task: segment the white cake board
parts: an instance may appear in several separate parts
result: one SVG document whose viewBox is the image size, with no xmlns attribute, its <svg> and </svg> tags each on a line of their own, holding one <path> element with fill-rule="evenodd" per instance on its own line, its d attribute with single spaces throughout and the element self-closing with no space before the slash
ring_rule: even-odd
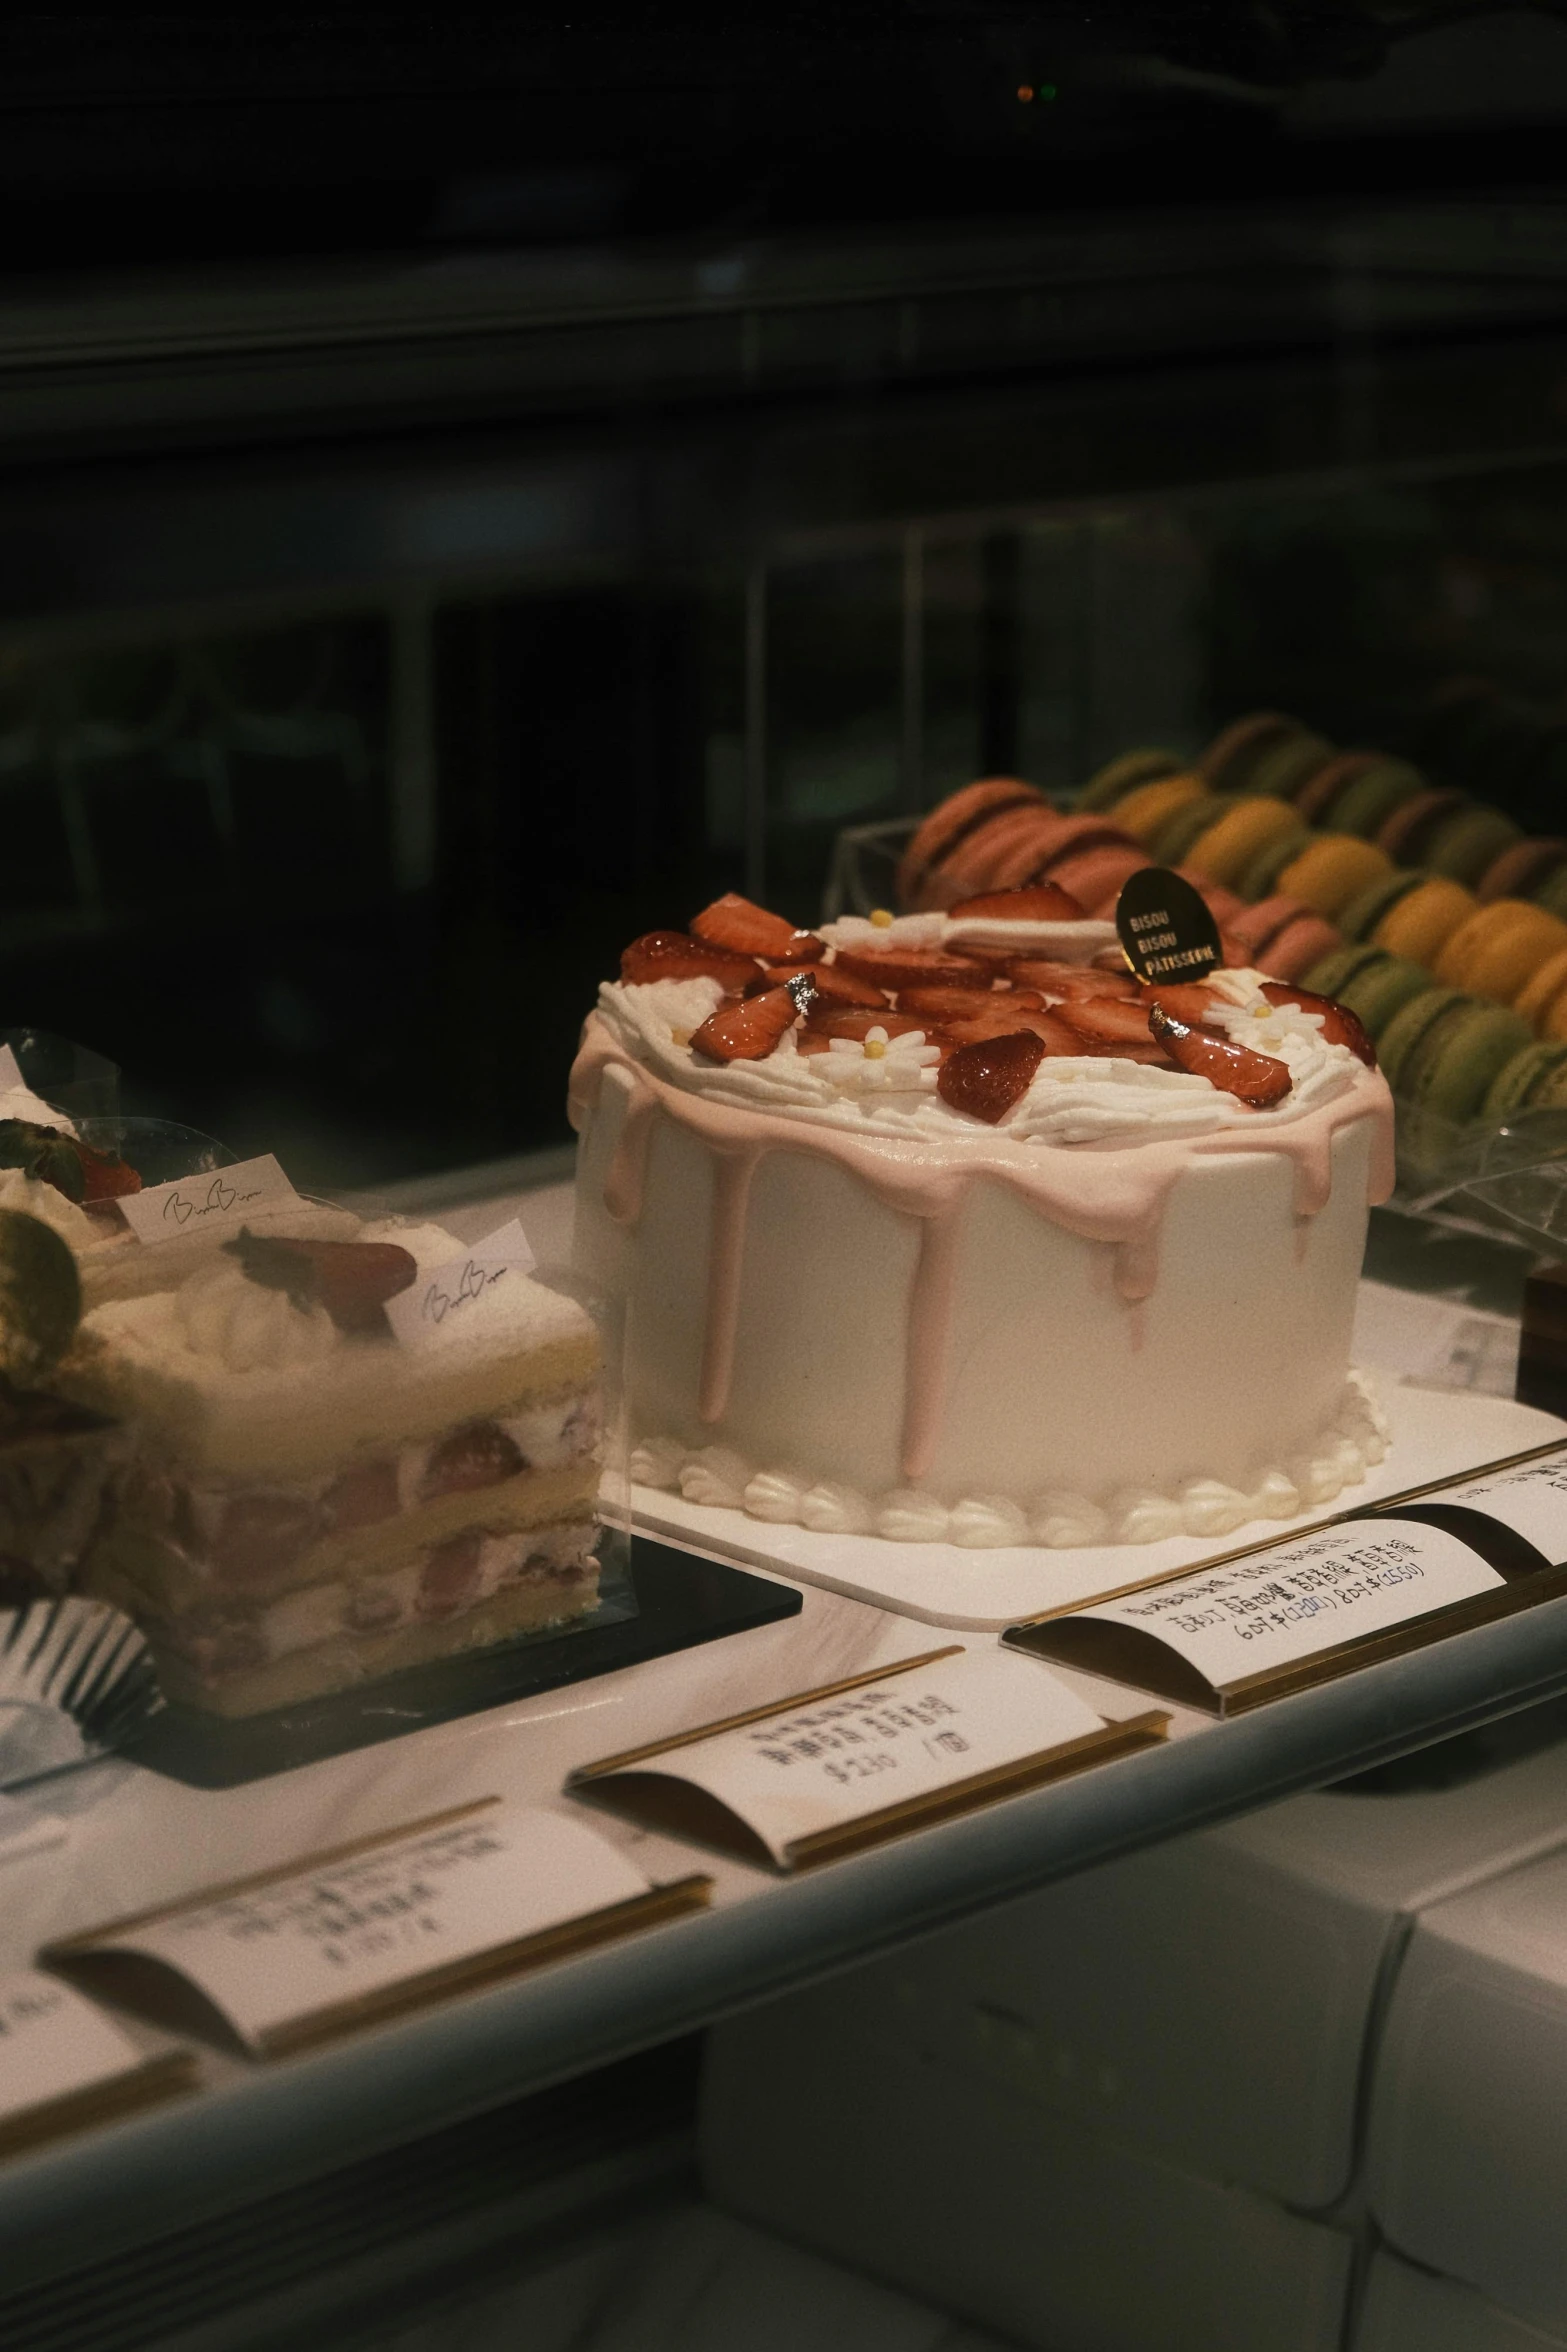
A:
<svg viewBox="0 0 1567 2352">
<path fill-rule="evenodd" d="M 1078 1606 L 1118 1593 L 1324 1518 L 1567 1437 L 1567 1424 L 1552 1415 L 1499 1397 L 1383 1384 L 1382 1398 L 1393 1433 L 1388 1457 L 1334 1502 L 1286 1521 L 1252 1521 L 1225 1538 L 1174 1537 L 1148 1544 L 1052 1549 L 1037 1546 L 970 1549 L 946 1543 L 902 1543 L 879 1537 L 821 1533 L 757 1520 L 742 1511 L 690 1503 L 681 1496 L 638 1485 L 631 1487 L 633 1528 L 648 1535 L 669 1537 L 738 1564 L 759 1566 L 943 1628 L 992 1631 L 1055 1608 Z"/>
</svg>

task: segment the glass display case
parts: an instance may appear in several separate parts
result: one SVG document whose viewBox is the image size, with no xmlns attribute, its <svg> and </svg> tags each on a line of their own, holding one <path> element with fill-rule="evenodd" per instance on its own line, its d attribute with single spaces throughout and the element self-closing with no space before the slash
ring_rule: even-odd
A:
<svg viewBox="0 0 1567 2352">
<path fill-rule="evenodd" d="M 583 28 L 299 29 L 268 47 L 210 25 L 156 53 L 107 34 L 90 62 L 42 23 L 18 37 L 5 184 L 38 240 L 0 294 L 0 1036 L 77 1040 L 120 1086 L 82 1142 L 111 1160 L 162 1121 L 204 1178 L 276 1166 L 287 1188 L 283 1245 L 403 1256 L 372 1314 L 433 1294 L 455 1251 L 460 1296 L 560 1265 L 571 1235 L 569 1080 L 584 1020 L 626 945 L 739 892 L 795 930 L 899 907 L 899 861 L 919 821 L 975 778 L 1018 778 L 1059 812 L 1118 813 L 1095 779 L 1140 748 L 1220 797 L 1207 755 L 1235 720 L 1280 713 L 1321 748 L 1372 752 L 1546 850 L 1515 895 L 1545 908 L 1567 787 L 1567 224 L 1556 179 L 1567 31 L 1543 16 L 1490 52 L 1434 11 L 1325 10 L 994 14 L 953 1 L 833 30 L 790 8 L 714 39 L 606 12 Z M 614 1602 L 567 1645 L 365 1684 L 346 1730 L 319 1693 L 193 1745 L 130 1652 L 140 1731 L 105 1696 L 102 1627 L 76 1651 L 60 1593 L 0 1616 L 0 1766 L 39 1672 L 115 1754 L 10 1774 L 0 1797 L 0 1971 L 100 1997 L 132 2039 L 136 2101 L 66 2109 L 13 2149 L 0 2079 L 0 2335 L 17 2344 L 152 2342 L 277 2220 L 290 2279 L 394 2254 L 370 2201 L 411 2214 L 409 2276 L 555 2241 L 554 2177 L 595 2218 L 688 2188 L 694 2033 L 719 2015 L 1125 1851 L 1555 1698 L 1567 1683 L 1567 1535 L 1480 1546 L 1441 1642 L 1383 1646 L 1257 1694 L 1193 1670 L 1135 1696 L 1039 1629 L 1057 1606 L 1112 1605 L 1128 1589 L 1012 1505 L 971 1541 L 883 1543 L 750 1488 L 794 1473 L 727 1454 L 688 1489 L 652 1475 L 636 1432 L 528 1434 L 497 1387 L 369 1466 L 448 1554 L 485 1479 L 613 1474 Z M 1374 1215 L 1354 1344 L 1395 1392 L 1395 1463 L 1363 1492 L 1367 1513 L 1558 1442 L 1556 1419 L 1516 1402 L 1517 1324 L 1532 1253 L 1560 1239 L 1567 1108 L 1515 1134 L 1475 1102 Z M 420 1999 L 273 2019 L 136 1998 L 127 1937 L 427 1838 L 504 1849 L 501 1815 L 606 1847 L 599 1901 L 505 1921 Z M 1000 1760 L 984 1813 L 925 1792 L 906 1838 L 817 1824 L 819 1872 L 781 1834 L 716 1835 L 717 1781 L 638 1813 L 608 1783 L 680 1779 L 672 1754 L 981 1656 L 1094 1714 Z M 299 1624 L 363 1564 L 336 1457 L 264 1464 L 259 1568 L 197 1478 L 185 1421 L 135 1532 L 180 1566 L 119 1568 L 125 1593 L 272 1574 Z M 290 1347 L 303 1422 L 343 1323 L 297 1261 L 256 1278 Z M 1166 1535 L 1165 1581 L 1260 1549 L 1221 1509 Z M 68 1435 L 99 1464 L 116 1397 L 87 1384 Z M 1303 1479 L 1274 1516 L 1337 1525 L 1354 1499 Z M 612 1397 L 632 1343 L 611 1310 L 598 1323 Z M 74 2304 L 63 2292 L 97 2214 L 112 2214 Z M 1480 1511 L 1429 1502 L 1431 1541 Z M 316 2261 L 312 2198 L 341 2182 Z M 116 2296 L 129 2333 L 92 2333 Z"/>
</svg>

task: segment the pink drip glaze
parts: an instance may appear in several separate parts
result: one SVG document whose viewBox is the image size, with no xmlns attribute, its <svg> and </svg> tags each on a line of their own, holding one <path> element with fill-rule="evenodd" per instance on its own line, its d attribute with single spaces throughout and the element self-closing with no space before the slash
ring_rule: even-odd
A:
<svg viewBox="0 0 1567 2352">
<path fill-rule="evenodd" d="M 754 1169 L 774 1148 L 818 1151 L 867 1184 L 883 1206 L 921 1219 L 923 1228 L 909 1316 L 902 1457 L 904 1476 L 916 1480 L 927 1466 L 937 1440 L 955 1274 L 958 1219 L 967 1184 L 978 1176 L 1006 1184 L 1036 1212 L 1084 1239 L 1114 1246 L 1117 1292 L 1134 1308 L 1151 1294 L 1157 1279 L 1159 1230 L 1169 1193 L 1194 1156 L 1257 1151 L 1279 1153 L 1292 1161 L 1294 1213 L 1304 1219 L 1319 1213 L 1331 1194 L 1333 1140 L 1340 1128 L 1368 1116 L 1375 1123 L 1368 1193 L 1373 1206 L 1388 1198 L 1395 1182 L 1392 1100 L 1381 1074 L 1356 1067 L 1349 1090 L 1313 1112 L 1258 1133 L 1240 1125 L 1201 1136 L 1102 1149 L 1014 1143 L 1004 1136 L 963 1138 L 961 1152 L 937 1159 L 923 1141 L 866 1135 L 801 1118 L 721 1104 L 657 1078 L 620 1046 L 596 1014 L 587 1023 L 568 1092 L 572 1123 L 580 1132 L 610 1065 L 626 1075 L 631 1095 L 606 1185 L 605 1209 L 618 1223 L 637 1223 L 653 1114 L 658 1108 L 708 1144 L 718 1157 L 700 1395 L 701 1418 L 715 1423 L 726 1409 L 734 1357 L 743 1262 L 745 1209 Z"/>
</svg>

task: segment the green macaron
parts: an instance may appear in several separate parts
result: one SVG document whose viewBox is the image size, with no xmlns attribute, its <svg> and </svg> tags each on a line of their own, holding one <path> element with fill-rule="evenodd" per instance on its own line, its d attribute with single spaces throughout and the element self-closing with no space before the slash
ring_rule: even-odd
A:
<svg viewBox="0 0 1567 2352">
<path fill-rule="evenodd" d="M 1519 1050 L 1504 1064 L 1490 1086 L 1481 1108 L 1486 1118 L 1504 1118 L 1529 1108 L 1560 1107 L 1567 1099 L 1567 1042 L 1537 1041 Z"/>
<path fill-rule="evenodd" d="M 1308 729 L 1301 729 L 1261 750 L 1247 779 L 1247 789 L 1255 794 L 1287 799 L 1335 755 L 1334 746 Z"/>
<path fill-rule="evenodd" d="M 1312 965 L 1302 976 L 1300 985 L 1310 992 L 1333 998 L 1341 997 L 1345 988 L 1353 983 L 1357 976 L 1369 968 L 1391 960 L 1386 951 L 1360 945 L 1348 945 L 1335 948 Z"/>
<path fill-rule="evenodd" d="M 1379 878 L 1355 896 L 1336 918 L 1347 939 L 1369 940 L 1387 912 L 1427 878 L 1420 868 L 1398 870 Z"/>
<path fill-rule="evenodd" d="M 1414 1047 L 1437 1020 L 1456 1007 L 1475 1001 L 1456 989 L 1439 987 L 1433 982 L 1406 1003 L 1389 1022 L 1379 1047 L 1379 1060 L 1390 1086 L 1397 1087 L 1406 1060 Z"/>
<path fill-rule="evenodd" d="M 1139 747 L 1120 754 L 1095 771 L 1076 804 L 1080 811 L 1092 812 L 1110 808 L 1139 785 L 1182 772 L 1189 764 L 1179 753 L 1158 747 Z"/>
<path fill-rule="evenodd" d="M 1254 903 L 1273 895 L 1279 876 L 1309 844 L 1313 836 L 1309 828 L 1302 827 L 1269 843 L 1245 866 L 1237 877 L 1235 886 L 1239 895 Z"/>
<path fill-rule="evenodd" d="M 1404 1006 L 1430 987 L 1430 973 L 1422 966 L 1383 951 L 1377 951 L 1377 961 L 1362 968 L 1339 992 L 1341 997 L 1359 1017 L 1375 1042 L 1379 1043 L 1390 1024 Z"/>
<path fill-rule="evenodd" d="M 1233 804 L 1233 797 L 1206 794 L 1184 803 L 1160 823 L 1148 839 L 1147 846 L 1156 863 L 1171 867 L 1180 865 L 1191 847 Z"/>
<path fill-rule="evenodd" d="M 1423 861 L 1429 871 L 1472 887 L 1503 851 L 1521 838 L 1521 828 L 1499 810 L 1480 803 L 1471 803 L 1440 822 L 1425 850 Z"/>
<path fill-rule="evenodd" d="M 1390 758 L 1376 761 L 1351 780 L 1320 821 L 1327 830 L 1346 832 L 1371 840 L 1394 810 L 1427 786 L 1421 773 L 1406 762 Z"/>
<path fill-rule="evenodd" d="M 1456 1000 L 1422 1019 L 1389 1078 L 1400 1098 L 1431 1118 L 1460 1126 L 1477 1115 L 1500 1071 L 1531 1040 L 1528 1024 L 1502 1006 L 1454 992 Z M 1424 999 L 1416 998 L 1389 1024 L 1388 1040 L 1402 1018 L 1420 1015 Z"/>
</svg>

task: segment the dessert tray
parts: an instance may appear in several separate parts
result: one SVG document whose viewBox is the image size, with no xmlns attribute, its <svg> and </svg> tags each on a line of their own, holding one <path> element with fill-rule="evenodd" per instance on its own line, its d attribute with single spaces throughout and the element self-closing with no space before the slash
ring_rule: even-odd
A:
<svg viewBox="0 0 1567 2352">
<path fill-rule="evenodd" d="M 1388 1385 L 1381 1395 L 1393 1439 L 1385 1460 L 1331 1504 L 1279 1521 L 1253 1520 L 1226 1537 L 1175 1536 L 1147 1544 L 1057 1548 L 1030 1545 L 975 1549 L 944 1543 L 902 1543 L 877 1536 L 825 1533 L 757 1520 L 743 1511 L 688 1502 L 682 1496 L 638 1485 L 631 1488 L 633 1524 L 641 1532 L 671 1538 L 727 1560 L 771 1570 L 942 1628 L 993 1631 L 1041 1614 L 1114 1596 L 1228 1554 L 1240 1546 L 1276 1537 L 1363 1505 L 1368 1509 L 1417 1487 L 1523 1453 L 1558 1436 L 1563 1425 L 1555 1416 L 1504 1398 Z"/>
</svg>

